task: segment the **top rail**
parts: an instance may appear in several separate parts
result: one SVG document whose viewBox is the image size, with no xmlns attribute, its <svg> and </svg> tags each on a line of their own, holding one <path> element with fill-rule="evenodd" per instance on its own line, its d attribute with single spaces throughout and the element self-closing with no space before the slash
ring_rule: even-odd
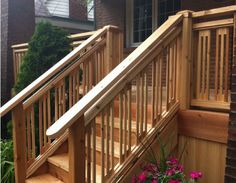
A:
<svg viewBox="0 0 236 183">
<path fill-rule="evenodd" d="M 46 134 L 51 138 L 55 138 L 59 136 L 77 120 L 81 116 L 103 95 L 112 88 L 119 85 L 123 82 L 125 82 L 125 77 L 128 71 L 131 72 L 136 68 L 134 66 L 142 60 L 142 58 L 152 51 L 153 48 L 160 44 L 176 25 L 182 21 L 184 15 L 180 14 L 178 15 L 172 16 L 160 27 L 146 40 L 133 52 L 121 63 L 114 69 L 89 92 L 78 102 L 70 109 L 58 120 L 48 129 Z"/>
<path fill-rule="evenodd" d="M 81 44 L 58 62 L 42 75 L 34 81 L 19 93 L 4 105 L 0 108 L 0 115 L 1 117 L 11 110 L 35 91 L 37 89 L 40 87 L 57 73 L 64 67 L 76 58 L 84 49 L 90 45 L 95 43 L 96 39 L 106 33 L 106 30 L 113 28 L 118 28 L 114 26 L 105 26 L 90 37 Z"/>
<path fill-rule="evenodd" d="M 216 16 L 229 15 L 235 12 L 236 8 L 236 5 L 231 5 L 233 6 L 221 7 L 223 8 L 218 8 L 207 10 L 197 12 L 193 12 L 192 15 L 193 18 L 197 18 L 209 16 L 209 17 L 212 16 Z"/>
</svg>

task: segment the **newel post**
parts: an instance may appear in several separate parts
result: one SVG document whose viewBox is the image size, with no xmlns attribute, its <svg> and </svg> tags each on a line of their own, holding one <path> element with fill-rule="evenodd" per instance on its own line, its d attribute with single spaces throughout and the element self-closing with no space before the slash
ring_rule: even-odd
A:
<svg viewBox="0 0 236 183">
<path fill-rule="evenodd" d="M 182 11 L 178 13 L 183 14 L 184 18 L 183 19 L 182 38 L 182 49 L 180 63 L 180 72 L 179 93 L 180 108 L 183 109 L 187 109 L 190 107 L 191 93 L 190 87 L 191 85 L 191 77 L 192 59 L 192 11 Z"/>
<path fill-rule="evenodd" d="M 24 183 L 26 179 L 26 168 L 27 170 L 26 161 L 26 127 L 25 123 L 24 112 L 22 103 L 20 103 L 12 110 L 13 134 L 14 155 L 14 161 L 15 177 L 16 183 Z"/>
<path fill-rule="evenodd" d="M 123 59 L 123 36 L 122 31 L 115 27 L 110 26 L 107 31 L 106 42 L 106 63 L 105 67 L 106 73 L 107 74 L 119 64 Z"/>
<path fill-rule="evenodd" d="M 68 139 L 69 147 L 69 182 L 72 183 L 80 183 L 78 182 L 84 183 L 85 181 L 85 131 L 84 120 L 84 116 L 81 116 L 69 129 L 69 135 Z"/>
</svg>

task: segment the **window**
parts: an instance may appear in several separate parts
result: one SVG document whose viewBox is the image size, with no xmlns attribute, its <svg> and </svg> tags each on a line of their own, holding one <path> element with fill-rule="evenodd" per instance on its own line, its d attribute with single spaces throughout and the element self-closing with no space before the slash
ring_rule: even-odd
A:
<svg viewBox="0 0 236 183">
<path fill-rule="evenodd" d="M 143 42 L 152 32 L 152 0 L 135 0 L 133 4 L 133 41 L 136 42 Z"/>
<path fill-rule="evenodd" d="M 168 16 L 175 14 L 177 14 L 175 13 L 181 9 L 181 0 L 158 0 L 158 26 L 159 26 L 165 22 L 167 20 Z"/>
<path fill-rule="evenodd" d="M 127 0 L 126 3 L 126 26 L 127 24 L 126 33 L 127 37 L 126 42 L 127 46 L 137 46 L 142 42 L 159 26 L 165 22 L 168 17 L 169 16 L 174 14 L 181 9 L 181 0 Z"/>
</svg>

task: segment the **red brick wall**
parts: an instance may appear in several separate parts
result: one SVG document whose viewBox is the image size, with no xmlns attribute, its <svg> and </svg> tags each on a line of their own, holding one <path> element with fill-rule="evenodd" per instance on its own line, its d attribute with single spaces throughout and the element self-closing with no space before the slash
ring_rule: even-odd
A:
<svg viewBox="0 0 236 183">
<path fill-rule="evenodd" d="M 1 0 L 1 10 L 3 10 L 1 14 L 1 18 L 2 26 L 1 28 L 3 32 L 1 34 L 1 46 L 2 44 L 1 52 L 4 55 L 1 55 L 1 105 L 2 105 L 11 98 L 11 90 L 13 83 L 13 66 L 12 51 L 11 46 L 14 44 L 18 44 L 24 42 L 29 42 L 30 38 L 34 31 L 35 24 L 34 9 L 34 1 L 22 0 L 12 0 L 10 1 L 6 0 Z"/>
<path fill-rule="evenodd" d="M 103 27 L 105 25 L 111 24 L 112 25 L 118 26 L 121 30 L 125 30 L 125 0 L 95 0 L 95 13 L 96 25 L 96 29 Z"/>
<path fill-rule="evenodd" d="M 76 20 L 87 20 L 87 7 L 85 2 L 86 2 L 85 0 L 81 1 L 83 0 L 69 0 L 69 17 Z"/>
<path fill-rule="evenodd" d="M 189 10 L 197 11 L 210 9 L 215 8 L 227 6 L 235 4 L 235 1 L 233 0 L 221 0 L 223 1 L 217 0 L 181 0 L 181 6 L 182 10 L 188 9 Z"/>
</svg>

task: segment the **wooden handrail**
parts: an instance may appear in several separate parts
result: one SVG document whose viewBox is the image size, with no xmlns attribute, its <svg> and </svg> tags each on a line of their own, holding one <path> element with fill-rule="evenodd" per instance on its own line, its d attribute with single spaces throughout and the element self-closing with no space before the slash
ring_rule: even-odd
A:
<svg viewBox="0 0 236 183">
<path fill-rule="evenodd" d="M 106 30 L 113 28 L 117 28 L 114 26 L 105 26 L 90 37 L 86 40 L 80 45 L 67 55 L 63 58 L 47 71 L 33 82 L 24 89 L 9 101 L 4 105 L 0 108 L 0 117 L 4 116 L 4 115 L 16 106 L 30 95 L 37 89 L 41 86 L 58 72 L 65 66 L 68 64 L 80 54 L 84 49 L 90 45 L 95 43 L 96 39 L 106 33 Z"/>
<path fill-rule="evenodd" d="M 231 5 L 233 6 L 221 7 L 223 8 L 218 8 L 207 10 L 195 12 L 192 13 L 192 17 L 195 18 L 208 17 L 213 16 L 217 16 L 228 15 L 234 13 L 236 9 L 236 5 Z"/>
<path fill-rule="evenodd" d="M 142 59 L 149 53 L 167 37 L 168 33 L 172 33 L 171 30 L 175 29 L 175 26 L 182 21 L 183 17 L 182 13 L 177 15 L 172 16 L 159 28 L 147 39 L 133 52 L 121 63 L 114 69 L 89 92 L 77 103 L 48 129 L 46 133 L 50 138 L 55 138 L 59 136 L 68 128 L 73 125 L 73 123 L 85 113 L 97 100 L 113 87 L 117 86 L 126 80 L 126 73 L 133 71 L 138 68 L 134 67 L 135 65 L 144 60 Z"/>
</svg>

